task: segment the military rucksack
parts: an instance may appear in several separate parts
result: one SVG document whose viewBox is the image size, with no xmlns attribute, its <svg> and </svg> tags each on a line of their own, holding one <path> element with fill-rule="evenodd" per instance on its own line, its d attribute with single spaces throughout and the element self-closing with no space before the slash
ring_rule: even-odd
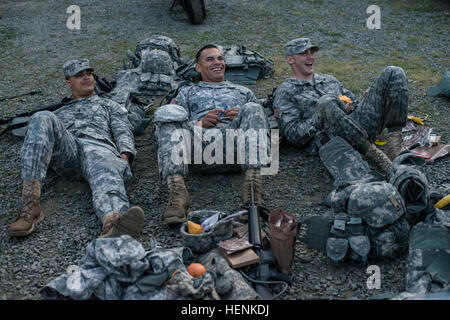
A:
<svg viewBox="0 0 450 320">
<path fill-rule="evenodd" d="M 139 43 L 136 47 L 134 54 L 128 49 L 126 55 L 123 60 L 124 69 L 131 69 L 136 68 L 140 65 L 142 58 L 143 52 L 146 50 L 150 51 L 155 49 L 167 52 L 171 59 L 174 65 L 174 69 L 183 64 L 183 61 L 180 54 L 180 49 L 178 45 L 170 38 L 165 36 L 159 35 L 152 35 L 152 36 L 139 42 Z"/>
</svg>

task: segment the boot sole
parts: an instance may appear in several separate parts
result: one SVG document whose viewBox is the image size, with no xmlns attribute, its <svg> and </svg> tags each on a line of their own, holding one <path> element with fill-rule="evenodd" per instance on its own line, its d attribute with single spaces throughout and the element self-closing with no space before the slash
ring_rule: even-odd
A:
<svg viewBox="0 0 450 320">
<path fill-rule="evenodd" d="M 35 219 L 30 228 L 31 229 L 25 230 L 18 231 L 20 230 L 14 231 L 10 231 L 10 236 L 16 237 L 25 236 L 26 236 L 30 234 L 34 231 L 36 224 L 42 221 L 43 221 L 44 217 L 45 217 L 42 210 L 41 209 L 39 216 Z"/>
<path fill-rule="evenodd" d="M 130 208 L 122 215 L 120 217 L 115 225 L 111 229 L 107 234 L 100 237 L 104 238 L 115 237 L 119 237 L 126 234 L 135 237 L 141 232 L 143 227 L 144 221 L 144 214 L 143 210 L 139 207 L 134 206 Z"/>
</svg>

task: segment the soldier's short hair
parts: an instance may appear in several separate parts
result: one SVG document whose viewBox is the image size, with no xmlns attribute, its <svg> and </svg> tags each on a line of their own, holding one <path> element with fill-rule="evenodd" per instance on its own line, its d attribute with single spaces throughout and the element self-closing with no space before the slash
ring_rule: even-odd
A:
<svg viewBox="0 0 450 320">
<path fill-rule="evenodd" d="M 214 48 L 219 50 L 220 51 L 221 51 L 219 47 L 216 45 L 212 44 L 208 44 L 204 46 L 201 49 L 200 48 L 196 54 L 196 61 L 198 64 L 202 51 L 203 51 L 207 49 Z"/>
</svg>

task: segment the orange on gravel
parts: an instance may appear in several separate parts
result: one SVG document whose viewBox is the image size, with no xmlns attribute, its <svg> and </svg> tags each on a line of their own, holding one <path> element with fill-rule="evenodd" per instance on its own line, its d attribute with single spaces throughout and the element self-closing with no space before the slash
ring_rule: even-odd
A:
<svg viewBox="0 0 450 320">
<path fill-rule="evenodd" d="M 194 277 L 195 278 L 205 275 L 206 269 L 202 264 L 198 263 L 191 263 L 187 268 L 188 273 Z"/>
</svg>

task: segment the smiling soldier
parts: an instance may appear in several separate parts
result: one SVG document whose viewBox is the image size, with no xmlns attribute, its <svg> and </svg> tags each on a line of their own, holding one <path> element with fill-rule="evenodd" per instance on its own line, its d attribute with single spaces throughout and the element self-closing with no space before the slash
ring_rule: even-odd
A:
<svg viewBox="0 0 450 320">
<path fill-rule="evenodd" d="M 314 73 L 315 53 L 320 49 L 311 43 L 310 38 L 298 38 L 288 42 L 285 47 L 286 60 L 292 70 L 292 78 L 286 79 L 276 90 L 273 106 L 275 115 L 281 132 L 291 144 L 304 147 L 312 153 L 317 153 L 317 148 L 324 143 L 332 136 L 339 136 L 344 139 L 358 151 L 381 173 L 385 175 L 391 170 L 391 161 L 401 152 L 402 134 L 401 128 L 406 124 L 408 105 L 408 93 L 407 80 L 404 72 L 401 68 L 393 66 L 387 67 L 364 94 L 363 100 L 359 103 L 354 94 L 343 87 L 339 81 L 331 75 Z M 386 154 L 377 148 L 373 143 L 384 128 L 388 129 L 387 145 Z"/>
<path fill-rule="evenodd" d="M 231 130 L 239 130 L 243 132 L 264 130 L 268 133 L 269 124 L 262 107 L 257 102 L 255 95 L 248 88 L 225 81 L 225 62 L 223 54 L 216 45 L 206 45 L 197 52 L 195 69 L 201 74 L 201 82 L 190 84 L 181 88 L 172 103 L 160 107 L 155 113 L 156 134 L 158 146 L 158 164 L 161 178 L 167 182 L 169 194 L 168 204 L 163 217 L 164 223 L 171 224 L 182 223 L 189 208 L 189 194 L 183 181 L 188 172 L 188 164 L 192 163 L 190 158 L 185 162 L 176 164 L 173 160 L 173 150 L 178 141 L 172 141 L 173 133 L 182 130 L 189 136 L 184 142 L 189 150 L 194 149 L 191 155 L 196 165 L 195 157 L 202 154 L 209 143 L 200 137 L 200 150 L 196 146 L 196 135 L 205 136 L 214 132 L 219 132 L 221 137 L 227 136 Z M 260 169 L 262 165 L 258 158 L 253 164 L 246 152 L 245 161 L 242 165 L 245 175 L 242 193 L 242 200 L 244 204 L 250 202 L 250 184 L 253 183 L 255 192 L 255 203 L 262 204 L 261 194 L 262 180 Z M 237 165 L 225 164 L 222 157 L 219 165 L 201 162 L 195 169 L 209 173 L 235 171 Z M 225 151 L 221 154 L 236 153 L 235 144 L 232 151 L 226 148 L 226 144 L 222 143 Z M 246 143 L 246 151 L 252 142 L 248 139 Z M 216 153 L 223 151 L 215 149 Z M 194 139 L 189 138 L 194 135 Z"/>
<path fill-rule="evenodd" d="M 103 224 L 101 237 L 115 237 L 125 234 L 136 236 L 142 229 L 144 217 L 142 209 L 136 206 L 130 208 L 123 181 L 131 178 L 130 164 L 136 153 L 132 128 L 127 116 L 127 111 L 114 101 L 94 95 L 94 85 L 93 70 L 86 59 L 68 61 L 62 67 L 66 81 L 72 92 L 72 101 L 54 112 L 46 111 L 37 112 L 29 120 L 27 133 L 21 150 L 23 187 L 22 194 L 22 205 L 18 216 L 9 228 L 10 236 L 26 236 L 33 232 L 37 223 L 43 220 L 44 216 L 40 206 L 41 184 L 46 175 L 49 166 L 59 175 L 74 179 L 84 179 L 89 183 L 92 193 L 94 211 Z"/>
</svg>

